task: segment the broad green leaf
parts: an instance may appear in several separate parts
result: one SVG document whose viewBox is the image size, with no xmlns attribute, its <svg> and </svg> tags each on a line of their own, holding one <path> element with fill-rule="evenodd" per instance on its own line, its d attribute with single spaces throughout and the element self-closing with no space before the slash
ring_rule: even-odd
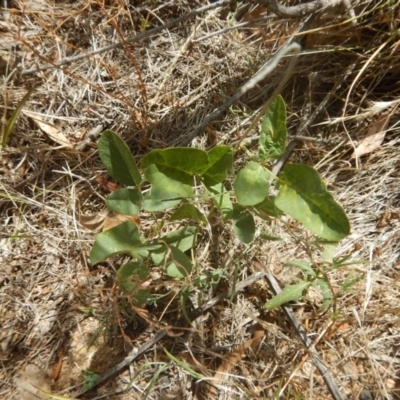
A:
<svg viewBox="0 0 400 400">
<path fill-rule="evenodd" d="M 168 254 L 167 262 L 168 264 L 166 270 L 167 275 L 173 278 L 181 278 L 185 277 L 191 273 L 192 269 L 192 264 L 190 260 L 182 251 L 177 248 L 170 246 L 169 248 L 170 252 Z"/>
<path fill-rule="evenodd" d="M 142 194 L 140 190 L 123 188 L 115 191 L 108 195 L 106 199 L 106 203 L 108 208 L 112 211 L 118 214 L 129 215 L 135 215 L 139 213 L 142 200 Z"/>
<path fill-rule="evenodd" d="M 190 197 L 193 193 L 193 176 L 189 173 L 177 168 L 159 164 L 151 164 L 143 169 L 146 179 L 156 188 L 161 191 L 173 193 L 184 198 Z"/>
<path fill-rule="evenodd" d="M 192 268 L 192 264 L 188 257 L 181 250 L 174 246 L 167 245 L 163 245 L 158 249 L 150 253 L 151 258 L 156 265 L 162 265 L 166 266 L 166 274 L 171 277 L 176 278 L 181 278 L 187 276 L 191 272 Z"/>
<path fill-rule="evenodd" d="M 159 250 L 162 246 L 162 244 L 156 243 L 149 243 L 145 244 L 142 244 L 134 248 L 130 251 L 130 255 L 133 257 L 140 259 L 146 259 L 152 251 L 153 252 Z"/>
<path fill-rule="evenodd" d="M 303 274 L 305 277 L 310 276 L 314 277 L 316 276 L 316 272 L 315 271 L 312 267 L 311 263 L 303 261 L 293 260 L 291 260 L 284 263 L 284 266 L 288 266 L 295 267 L 301 270 Z"/>
<path fill-rule="evenodd" d="M 267 196 L 261 203 L 254 205 L 254 208 L 259 216 L 264 219 L 269 220 L 271 216 L 272 217 L 276 218 L 282 215 L 283 213 L 276 207 L 275 202 L 275 196 Z"/>
<path fill-rule="evenodd" d="M 227 175 L 227 171 L 232 167 L 233 159 L 233 150 L 231 146 L 216 146 L 208 152 L 209 161 L 209 165 L 206 171 L 202 173 L 201 177 L 203 181 L 206 186 L 213 186 L 225 180 Z"/>
<path fill-rule="evenodd" d="M 170 247 L 172 246 L 178 249 L 182 252 L 184 252 L 192 248 L 196 242 L 197 238 L 197 227 L 193 226 L 187 226 L 170 232 L 152 245 L 157 247 L 152 249 L 150 255 L 153 261 L 157 266 L 165 262 L 166 257 Z"/>
<path fill-rule="evenodd" d="M 233 206 L 233 213 L 232 217 L 233 221 L 233 227 L 235 232 L 238 237 L 242 242 L 247 244 L 251 242 L 254 238 L 255 232 L 255 224 L 253 216 L 249 211 L 239 205 L 235 204 Z"/>
<path fill-rule="evenodd" d="M 289 164 L 285 166 L 283 173 L 279 177 L 279 185 L 280 191 L 275 201 L 275 205 L 284 212 L 301 223 L 314 234 L 319 237 L 333 242 L 337 242 L 349 234 L 350 228 L 349 222 L 345 213 L 341 206 L 335 202 L 332 195 L 327 190 L 325 185 L 316 170 L 309 166 L 301 164 Z"/>
<path fill-rule="evenodd" d="M 297 301 L 302 298 L 304 292 L 311 284 L 311 282 L 303 281 L 296 284 L 286 286 L 280 293 L 275 296 L 264 305 L 270 311 L 274 309 L 291 301 Z"/>
<path fill-rule="evenodd" d="M 271 104 L 264 117 L 262 123 L 262 133 L 259 139 L 259 156 L 262 161 L 272 158 L 278 158 L 285 152 L 287 134 L 286 125 L 286 107 L 283 98 L 279 95 Z"/>
<path fill-rule="evenodd" d="M 170 148 L 162 150 L 153 150 L 143 158 L 141 163 L 146 179 L 155 187 L 163 191 L 176 193 L 185 198 L 191 196 L 193 192 L 193 175 L 200 175 L 209 168 L 209 158 L 207 153 L 202 150 L 194 148 L 178 148 Z"/>
<path fill-rule="evenodd" d="M 230 194 L 226 189 L 223 183 L 218 184 L 213 186 L 207 186 L 207 189 L 213 196 L 214 203 L 216 204 L 220 211 L 224 221 L 226 221 L 232 218 L 233 208 L 232 202 L 230 200 Z"/>
<path fill-rule="evenodd" d="M 142 204 L 142 208 L 146 211 L 150 212 L 154 212 L 161 211 L 172 208 L 178 205 L 181 201 L 181 197 L 174 193 L 168 192 L 163 191 L 156 188 L 157 187 L 152 187 L 149 194 L 147 195 Z"/>
<path fill-rule="evenodd" d="M 35 88 L 30 88 L 19 103 L 17 107 L 14 111 L 9 119 L 5 124 L 2 130 L 2 137 L 1 139 L 2 147 L 5 147 L 7 145 L 9 137 L 14 128 L 16 122 L 20 114 L 23 107 L 28 99 L 32 93 L 34 89 Z"/>
<path fill-rule="evenodd" d="M 101 261 L 111 256 L 122 253 L 126 253 L 130 254 L 136 247 L 141 245 L 143 240 L 140 236 L 136 225 L 130 221 L 127 221 L 113 228 L 98 234 L 95 237 L 95 242 L 90 254 L 90 261 L 92 265 L 96 264 Z"/>
<path fill-rule="evenodd" d="M 256 162 L 250 161 L 247 166 L 240 170 L 237 175 L 234 184 L 234 188 L 238 203 L 244 206 L 254 206 L 262 202 L 267 197 L 269 189 L 269 180 L 272 175 L 269 171 Z"/>
<path fill-rule="evenodd" d="M 189 219 L 191 218 L 202 222 L 207 223 L 207 219 L 205 215 L 193 205 L 189 203 L 184 203 L 186 204 L 183 204 L 174 212 L 170 218 L 170 221 L 180 220 L 185 219 Z"/>
<path fill-rule="evenodd" d="M 116 274 L 116 280 L 124 292 L 131 293 L 140 286 L 140 281 L 145 280 L 149 273 L 148 268 L 144 265 L 138 262 L 128 262 L 119 268 Z"/>
<path fill-rule="evenodd" d="M 196 242 L 197 238 L 197 231 L 198 231 L 197 227 L 189 225 L 170 232 L 159 240 L 159 241 L 175 247 L 179 249 L 184 252 L 192 248 Z"/>
<path fill-rule="evenodd" d="M 99 155 L 105 167 L 110 175 L 119 182 L 127 186 L 141 186 L 142 178 L 129 148 L 126 144 L 117 134 L 110 130 L 105 130 L 101 136 L 98 145 Z"/>
<path fill-rule="evenodd" d="M 161 170 L 165 167 L 173 168 L 186 173 L 200 175 L 206 171 L 209 166 L 209 161 L 208 154 L 204 151 L 196 148 L 180 147 L 174 147 L 161 150 L 154 150 L 147 154 L 142 160 L 141 165 L 144 171 L 152 165 L 159 165 Z"/>
<path fill-rule="evenodd" d="M 155 265 L 160 265 L 164 263 L 165 263 L 166 256 L 168 251 L 168 247 L 164 244 L 160 243 L 157 244 L 161 245 L 156 249 L 150 252 L 150 256 Z"/>
</svg>

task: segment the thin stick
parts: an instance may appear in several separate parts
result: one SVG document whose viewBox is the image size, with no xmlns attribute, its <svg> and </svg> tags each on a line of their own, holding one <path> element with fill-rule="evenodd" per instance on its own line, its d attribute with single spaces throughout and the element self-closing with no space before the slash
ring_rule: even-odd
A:
<svg viewBox="0 0 400 400">
<path fill-rule="evenodd" d="M 286 44 L 262 67 L 260 71 L 242 86 L 240 87 L 238 91 L 223 104 L 206 117 L 203 122 L 199 125 L 187 136 L 179 142 L 179 145 L 186 146 L 197 136 L 202 133 L 204 129 L 209 123 L 217 118 L 235 102 L 250 90 L 254 88 L 257 84 L 268 76 L 278 65 L 281 60 L 289 53 L 294 52 L 298 53 L 300 50 L 300 46 L 296 43 L 289 43 L 291 44 Z"/>
<path fill-rule="evenodd" d="M 331 97 L 332 93 L 337 93 L 341 86 L 347 78 L 354 70 L 357 64 L 358 63 L 354 63 L 335 85 L 329 93 L 325 97 L 322 101 L 310 116 L 300 125 L 295 134 L 295 137 L 299 136 L 303 133 L 307 126 L 311 124 L 319 114 L 325 107 Z M 293 139 L 286 148 L 285 152 L 279 159 L 274 166 L 272 170 L 273 175 L 277 176 L 289 158 L 299 141 L 294 138 Z"/>
<path fill-rule="evenodd" d="M 294 19 L 297 18 L 301 18 L 307 15 L 312 14 L 323 9 L 331 7 L 332 8 L 337 6 L 343 3 L 343 0 L 317 0 L 306 3 L 296 5 L 287 7 L 279 3 L 275 0 L 255 0 L 254 2 L 261 4 L 268 7 L 276 14 L 282 17 Z"/>
<path fill-rule="evenodd" d="M 270 74 L 277 66 L 284 56 L 292 52 L 298 53 L 300 50 L 300 45 L 294 42 L 294 38 L 299 36 L 298 35 L 302 32 L 306 31 L 311 23 L 314 19 L 316 15 L 312 15 L 292 34 L 278 52 L 264 64 L 258 72 L 247 82 L 230 98 L 223 104 L 206 117 L 203 122 L 199 125 L 186 137 L 178 142 L 177 145 L 187 146 L 197 136 L 202 133 L 204 129 L 209 123 L 217 118 L 235 102 L 241 98 L 246 93 L 253 88 Z M 290 77 L 285 75 L 284 79 Z"/>
</svg>

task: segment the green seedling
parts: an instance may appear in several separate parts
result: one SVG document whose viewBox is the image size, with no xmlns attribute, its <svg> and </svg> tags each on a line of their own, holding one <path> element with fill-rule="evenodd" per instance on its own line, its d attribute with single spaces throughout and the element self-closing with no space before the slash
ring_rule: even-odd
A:
<svg viewBox="0 0 400 400">
<path fill-rule="evenodd" d="M 329 192 L 317 171 L 309 165 L 288 163 L 277 178 L 265 165 L 268 160 L 279 157 L 285 151 L 286 135 L 286 109 L 283 99 L 278 95 L 267 111 L 262 122 L 262 133 L 259 140 L 258 154 L 252 156 L 250 161 L 237 171 L 233 168 L 235 156 L 233 146 L 217 146 L 208 151 L 195 148 L 179 147 L 150 151 L 137 165 L 128 147 L 117 134 L 109 130 L 103 132 L 99 141 L 99 155 L 108 173 L 124 187 L 110 194 L 106 200 L 109 209 L 120 214 L 132 215 L 147 213 L 155 216 L 154 225 L 176 227 L 163 236 L 158 229 L 148 237 L 141 236 L 138 225 L 128 221 L 97 235 L 90 256 L 91 263 L 96 264 L 108 258 L 122 254 L 130 256 L 132 261 L 122 266 L 117 274 L 117 281 L 125 295 L 130 297 L 131 304 L 142 307 L 151 297 L 152 293 L 143 289 L 142 284 L 148 277 L 148 269 L 150 265 L 158 266 L 171 279 L 191 279 L 193 289 L 208 283 L 210 278 L 202 272 L 197 276 L 196 261 L 196 246 L 198 235 L 204 233 L 209 223 L 208 218 L 216 208 L 227 228 L 231 226 L 239 239 L 246 245 L 252 243 L 256 237 L 258 241 L 280 239 L 256 232 L 256 221 L 280 219 L 286 215 L 299 222 L 318 240 L 335 244 L 349 234 L 350 226 L 345 212 Z M 300 279 L 266 304 L 266 308 L 270 310 L 288 302 L 301 299 L 312 285 L 320 289 L 324 297 L 322 309 L 328 309 L 334 297 L 326 275 L 310 265 L 299 265 L 305 279 Z M 333 261 L 333 268 L 338 267 L 338 261 Z M 276 193 L 270 193 L 272 184 Z"/>
<path fill-rule="evenodd" d="M 32 93 L 34 89 L 32 87 L 24 96 L 13 113 L 12 114 L 8 121 L 6 122 L 2 128 L 1 139 L 2 148 L 3 146 L 4 148 L 7 144 L 10 136 L 14 128 L 16 122 L 20 114 L 23 107 L 29 98 Z"/>
</svg>

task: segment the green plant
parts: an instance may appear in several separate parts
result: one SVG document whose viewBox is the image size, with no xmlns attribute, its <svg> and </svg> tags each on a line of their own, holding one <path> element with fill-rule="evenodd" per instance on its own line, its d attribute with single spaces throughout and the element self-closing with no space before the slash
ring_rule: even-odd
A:
<svg viewBox="0 0 400 400">
<path fill-rule="evenodd" d="M 91 371 L 87 370 L 83 371 L 82 372 L 82 376 L 84 379 L 84 381 L 83 386 L 84 390 L 89 390 L 99 382 L 101 381 L 101 377 L 97 374 Z"/>
<path fill-rule="evenodd" d="M 140 306 L 148 301 L 151 292 L 142 288 L 142 284 L 148 277 L 150 264 L 162 267 L 165 274 L 172 278 L 184 278 L 192 274 L 196 259 L 194 251 L 199 231 L 208 223 L 208 218 L 217 208 L 226 224 L 232 223 L 234 232 L 243 243 L 248 244 L 254 240 L 256 233 L 255 217 L 268 221 L 272 218 L 280 218 L 285 214 L 298 221 L 321 241 L 335 243 L 348 235 L 350 228 L 345 212 L 328 191 L 317 171 L 310 166 L 301 164 L 287 164 L 279 177 L 275 177 L 264 165 L 267 160 L 278 157 L 284 153 L 286 141 L 286 111 L 283 99 L 279 95 L 271 105 L 263 119 L 258 154 L 251 154 L 252 159 L 237 172 L 233 170 L 234 152 L 232 146 L 217 146 L 208 151 L 192 148 L 170 148 L 152 151 L 143 157 L 138 167 L 128 147 L 118 135 L 109 130 L 104 131 L 99 141 L 99 155 L 109 174 L 125 187 L 115 191 L 107 197 L 106 204 L 111 211 L 121 214 L 134 215 L 144 212 L 154 216 L 157 223 L 157 214 L 170 209 L 171 214 L 163 213 L 161 223 L 155 224 L 157 228 L 145 237 L 141 235 L 137 225 L 128 221 L 97 235 L 90 256 L 91 263 L 95 264 L 118 254 L 126 254 L 135 259 L 121 266 L 117 274 L 117 281 L 122 291 L 130 297 L 130 301 Z M 318 286 L 324 295 L 324 308 L 331 301 L 332 291 L 323 268 L 316 268 L 316 264 L 297 262 L 296 266 L 301 269 L 304 278 L 288 288 L 265 305 L 269 309 L 299 298 L 312 286 Z M 210 276 L 200 275 L 194 277 L 193 281 L 200 286 L 209 281 Z M 227 190 L 228 173 L 233 177 L 233 191 Z M 162 228 L 168 224 L 173 230 L 161 235 Z M 277 194 L 271 194 L 272 182 Z M 179 227 L 179 221 L 191 221 L 185 222 Z"/>
<path fill-rule="evenodd" d="M 14 128 L 16 122 L 20 114 L 23 107 L 29 98 L 32 93 L 34 89 L 32 88 L 27 92 L 19 103 L 17 107 L 14 111 L 11 116 L 7 122 L 3 121 L 2 121 L 1 144 L 4 148 L 7 144 L 10 136 Z M 4 120 L 6 119 L 4 115 Z"/>
</svg>

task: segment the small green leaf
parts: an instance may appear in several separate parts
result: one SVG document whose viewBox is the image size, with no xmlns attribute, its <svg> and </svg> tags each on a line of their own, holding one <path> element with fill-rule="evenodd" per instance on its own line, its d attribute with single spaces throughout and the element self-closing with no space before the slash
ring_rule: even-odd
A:
<svg viewBox="0 0 400 400">
<path fill-rule="evenodd" d="M 131 293 L 140 286 L 140 281 L 145 280 L 149 273 L 148 268 L 144 265 L 138 262 L 128 262 L 119 268 L 116 274 L 116 280 L 117 282 L 125 293 Z"/>
<path fill-rule="evenodd" d="M 269 312 L 274 309 L 291 301 L 297 301 L 302 298 L 304 292 L 311 284 L 311 282 L 303 281 L 296 284 L 286 286 L 281 292 L 268 301 L 265 306 Z"/>
<path fill-rule="evenodd" d="M 341 289 L 344 293 L 348 293 L 350 292 L 350 288 L 365 278 L 365 274 L 361 274 L 355 277 L 354 271 L 351 271 L 345 278 L 345 280 L 340 283 L 339 284 L 341 288 Z"/>
<path fill-rule="evenodd" d="M 195 206 L 189 203 L 185 203 L 180 206 L 179 209 L 174 212 L 170 218 L 170 221 L 180 220 L 185 219 L 189 219 L 191 218 L 202 222 L 207 223 L 207 219 L 204 214 L 199 211 Z"/>
<path fill-rule="evenodd" d="M 155 265 L 160 265 L 165 262 L 165 259 L 168 251 L 168 247 L 165 245 L 161 243 L 157 243 L 159 244 L 159 247 L 150 252 L 150 256 Z"/>
<path fill-rule="evenodd" d="M 156 242 L 152 244 L 155 247 L 151 249 L 150 255 L 153 261 L 157 265 L 159 265 L 166 262 L 166 258 L 171 247 L 179 249 L 182 253 L 192 248 L 196 242 L 197 238 L 197 227 L 191 226 L 187 226 L 170 232 Z"/>
<path fill-rule="evenodd" d="M 181 361 L 171 354 L 165 349 L 164 350 L 164 351 L 168 357 L 169 358 L 173 361 L 179 366 L 180 366 L 194 378 L 199 379 L 203 379 L 206 378 L 202 375 L 193 370 L 193 369 L 186 364 Z"/>
<path fill-rule="evenodd" d="M 259 164 L 252 161 L 247 164 L 247 166 L 240 170 L 237 175 L 234 184 L 234 188 L 238 203 L 244 206 L 254 206 L 264 201 L 268 194 L 269 188 L 269 179 L 273 176 L 270 172 Z"/>
<path fill-rule="evenodd" d="M 92 265 L 96 264 L 101 261 L 111 256 L 122 253 L 126 253 L 130 254 L 134 249 L 142 244 L 142 239 L 139 234 L 137 226 L 129 220 L 113 228 L 98 234 L 95 237 L 95 242 L 90 254 L 90 261 Z"/>
<path fill-rule="evenodd" d="M 142 246 L 138 246 L 132 249 L 131 250 L 129 254 L 133 257 L 142 260 L 147 258 L 149 254 L 149 251 L 145 246 L 141 245 Z"/>
<path fill-rule="evenodd" d="M 331 289 L 328 283 L 323 279 L 318 279 L 313 285 L 313 286 L 317 286 L 321 291 L 323 297 L 323 301 L 320 312 L 323 313 L 328 310 L 332 302 L 332 294 Z"/>
<path fill-rule="evenodd" d="M 284 263 L 284 266 L 288 266 L 295 267 L 301 270 L 302 272 L 304 277 L 310 276 L 315 277 L 316 273 L 314 269 L 312 268 L 312 264 L 308 262 L 295 260 L 291 260 Z"/>
<path fill-rule="evenodd" d="M 141 186 L 142 178 L 130 150 L 126 144 L 117 134 L 110 130 L 106 130 L 102 134 L 99 140 L 98 147 L 100 157 L 109 174 L 115 179 L 126 186 Z"/>
<path fill-rule="evenodd" d="M 224 221 L 226 221 L 232 218 L 233 208 L 232 202 L 230 200 L 230 195 L 223 184 L 224 183 L 220 183 L 213 186 L 207 186 L 207 190 L 213 195 L 214 202 L 220 211 Z"/>
<path fill-rule="evenodd" d="M 21 112 L 22 109 L 28 99 L 32 93 L 34 89 L 35 88 L 30 88 L 19 103 L 17 107 L 12 114 L 10 118 L 5 125 L 2 131 L 2 147 L 5 147 L 7 145 L 9 137 Z"/>
<path fill-rule="evenodd" d="M 225 180 L 227 175 L 227 171 L 232 167 L 233 159 L 233 150 L 231 146 L 216 146 L 208 152 L 209 161 L 209 165 L 206 171 L 202 173 L 201 177 L 203 181 L 206 186 L 213 186 Z"/>
<path fill-rule="evenodd" d="M 174 193 L 162 191 L 154 187 L 152 187 L 149 194 L 147 195 L 142 204 L 143 210 L 150 212 L 154 212 L 161 211 L 172 208 L 178 205 L 182 201 L 181 197 Z"/>
<path fill-rule="evenodd" d="M 84 390 L 88 390 L 102 381 L 102 380 L 101 376 L 93 372 L 88 370 L 84 370 L 83 372 L 82 370 L 82 375 L 84 378 L 83 388 Z"/>
<path fill-rule="evenodd" d="M 278 158 L 285 152 L 287 134 L 286 125 L 286 107 L 283 98 L 279 95 L 271 104 L 264 117 L 262 123 L 262 133 L 259 139 L 259 156 L 262 161 L 265 161 L 271 158 Z"/>
<path fill-rule="evenodd" d="M 134 292 L 132 293 L 131 291 L 130 296 L 131 294 L 130 302 L 131 302 L 136 306 L 141 307 L 148 302 L 153 300 L 154 296 L 147 290 L 135 288 Z"/>
<path fill-rule="evenodd" d="M 341 268 L 347 266 L 361 264 L 368 264 L 371 262 L 367 260 L 360 260 L 348 261 L 352 256 L 351 252 L 350 254 L 346 255 L 347 256 L 335 258 L 333 259 L 332 268 L 335 269 Z"/>
<path fill-rule="evenodd" d="M 239 205 L 235 204 L 233 206 L 233 213 L 232 217 L 233 221 L 233 227 L 235 232 L 238 237 L 242 242 L 247 244 L 251 242 L 254 238 L 255 234 L 255 224 L 253 216 L 249 211 Z"/>
<path fill-rule="evenodd" d="M 166 274 L 173 278 L 183 278 L 190 274 L 192 270 L 192 264 L 188 257 L 181 251 L 177 248 L 172 246 L 169 248 L 170 252 L 168 254 L 167 263 Z"/>
<path fill-rule="evenodd" d="M 342 239 L 350 233 L 350 224 L 344 211 L 340 205 L 336 203 L 332 196 L 327 190 L 325 185 L 316 170 L 309 166 L 301 164 L 289 164 L 285 166 L 283 173 L 279 177 L 279 185 L 280 191 L 275 201 L 275 205 L 284 212 L 301 223 L 314 234 L 319 237 L 329 241 L 336 242 Z"/>
<path fill-rule="evenodd" d="M 128 262 L 120 267 L 117 272 L 116 275 L 117 280 L 119 283 L 127 279 L 130 279 L 132 275 L 137 275 L 140 280 L 145 280 L 149 272 L 147 267 L 145 265 L 138 262 Z"/>
<path fill-rule="evenodd" d="M 276 218 L 281 216 L 283 213 L 276 207 L 275 202 L 275 196 L 267 196 L 261 203 L 254 205 L 254 208 L 259 216 L 264 219 L 269 220 L 271 216 L 272 217 Z"/>
<path fill-rule="evenodd" d="M 135 215 L 139 213 L 142 199 L 142 194 L 140 190 L 123 188 L 115 191 L 108 195 L 106 199 L 106 203 L 108 208 L 112 211 L 118 214 L 129 215 Z"/>
<path fill-rule="evenodd" d="M 166 274 L 171 277 L 176 278 L 181 278 L 187 276 L 191 272 L 192 268 L 192 264 L 188 257 L 179 249 L 177 247 L 164 245 L 157 250 L 150 253 L 151 258 L 156 265 L 166 265 Z"/>
</svg>

